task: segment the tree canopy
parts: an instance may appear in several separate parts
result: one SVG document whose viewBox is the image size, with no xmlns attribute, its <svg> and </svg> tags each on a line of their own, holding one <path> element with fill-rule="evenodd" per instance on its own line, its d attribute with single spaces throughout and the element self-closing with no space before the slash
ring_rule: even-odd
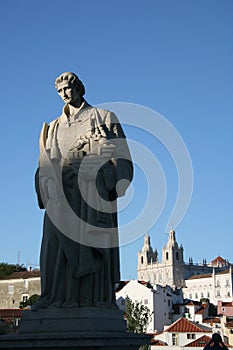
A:
<svg viewBox="0 0 233 350">
<path fill-rule="evenodd" d="M 23 265 L 13 264 L 4 263 L 0 263 L 0 279 L 4 279 L 5 278 L 11 274 L 15 272 L 26 271 L 26 269 Z"/>
<path fill-rule="evenodd" d="M 151 315 L 152 315 L 149 308 L 141 303 L 138 302 L 134 303 L 131 299 L 127 297 L 125 301 L 126 310 L 127 328 L 128 332 L 142 333 L 146 332 L 146 329 L 149 323 Z"/>
<path fill-rule="evenodd" d="M 19 308 L 22 308 L 20 309 L 27 307 L 27 306 L 31 306 L 38 300 L 40 296 L 36 294 L 32 294 L 34 295 L 31 295 L 27 301 L 23 302 L 24 301 L 20 302 Z"/>
</svg>

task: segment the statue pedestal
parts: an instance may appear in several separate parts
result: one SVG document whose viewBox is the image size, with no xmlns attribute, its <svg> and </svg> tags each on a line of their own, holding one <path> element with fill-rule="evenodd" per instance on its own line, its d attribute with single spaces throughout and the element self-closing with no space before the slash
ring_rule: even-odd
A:
<svg viewBox="0 0 233 350">
<path fill-rule="evenodd" d="M 46 309 L 35 311 L 24 311 L 22 321 L 17 334 L 7 335 L 0 336 L 0 349 L 17 350 L 21 349 L 30 350 L 35 349 L 39 350 L 46 349 L 53 350 L 57 349 L 102 350 L 134 350 L 139 349 L 140 345 L 150 344 L 150 336 L 143 334 L 139 334 L 126 332 L 126 323 L 123 319 L 123 314 L 120 310 L 116 309 L 86 308 L 74 308 L 66 309 Z"/>
</svg>

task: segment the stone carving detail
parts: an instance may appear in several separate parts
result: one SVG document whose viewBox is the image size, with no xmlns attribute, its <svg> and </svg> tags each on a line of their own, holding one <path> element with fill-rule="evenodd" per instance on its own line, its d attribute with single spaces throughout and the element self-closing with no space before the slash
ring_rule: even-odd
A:
<svg viewBox="0 0 233 350">
<path fill-rule="evenodd" d="M 45 123 L 42 129 L 40 140 L 40 158 L 35 180 L 39 206 L 45 211 L 40 261 L 41 277 L 41 297 L 33 307 L 33 311 L 44 308 L 85 307 L 98 307 L 111 308 L 115 307 L 115 297 L 114 284 L 120 280 L 117 220 L 117 197 L 123 196 L 133 176 L 133 169 L 129 151 L 123 130 L 115 114 L 109 111 L 93 107 L 84 100 L 85 89 L 80 79 L 73 73 L 68 72 L 60 75 L 56 80 L 56 88 L 65 105 L 61 115 L 49 124 Z"/>
</svg>

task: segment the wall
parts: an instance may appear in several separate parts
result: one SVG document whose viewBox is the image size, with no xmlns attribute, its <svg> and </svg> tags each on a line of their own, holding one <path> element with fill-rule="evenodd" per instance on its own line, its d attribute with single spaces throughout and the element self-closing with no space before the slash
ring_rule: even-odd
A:
<svg viewBox="0 0 233 350">
<path fill-rule="evenodd" d="M 31 295 L 36 294 L 40 295 L 41 291 L 40 290 L 40 277 L 33 277 L 35 278 L 23 279 L 18 279 L 0 280 L 0 307 L 1 309 L 8 308 L 18 308 L 21 301 L 23 301 L 23 297 L 28 297 L 28 299 Z"/>
</svg>

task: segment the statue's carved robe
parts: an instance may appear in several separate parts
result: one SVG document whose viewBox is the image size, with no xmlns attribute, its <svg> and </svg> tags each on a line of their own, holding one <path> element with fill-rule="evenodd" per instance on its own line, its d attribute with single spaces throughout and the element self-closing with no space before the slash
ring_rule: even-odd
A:
<svg viewBox="0 0 233 350">
<path fill-rule="evenodd" d="M 94 306 L 113 307 L 115 300 L 114 284 L 120 280 L 116 198 L 123 195 L 132 178 L 133 170 L 128 148 L 124 134 L 116 116 L 111 112 L 89 106 L 85 101 L 78 112 L 71 120 L 67 116 L 67 106 L 64 107 L 62 115 L 48 125 L 44 124 L 40 138 L 41 152 L 40 162 L 35 179 L 39 206 L 46 209 L 45 213 L 40 262 L 41 270 L 41 297 L 34 308 L 53 307 Z M 89 167 L 105 154 L 109 154 L 98 171 L 97 178 L 92 178 Z M 55 200 L 49 196 L 48 185 L 49 180 L 56 184 L 58 199 Z M 90 158 L 90 162 L 83 166 L 84 174 L 79 176 L 82 168 L 81 161 Z M 121 181 L 121 186 L 115 188 L 118 181 L 124 179 L 129 181 Z M 96 193 L 96 186 L 100 197 L 105 201 L 98 200 Z"/>
</svg>

